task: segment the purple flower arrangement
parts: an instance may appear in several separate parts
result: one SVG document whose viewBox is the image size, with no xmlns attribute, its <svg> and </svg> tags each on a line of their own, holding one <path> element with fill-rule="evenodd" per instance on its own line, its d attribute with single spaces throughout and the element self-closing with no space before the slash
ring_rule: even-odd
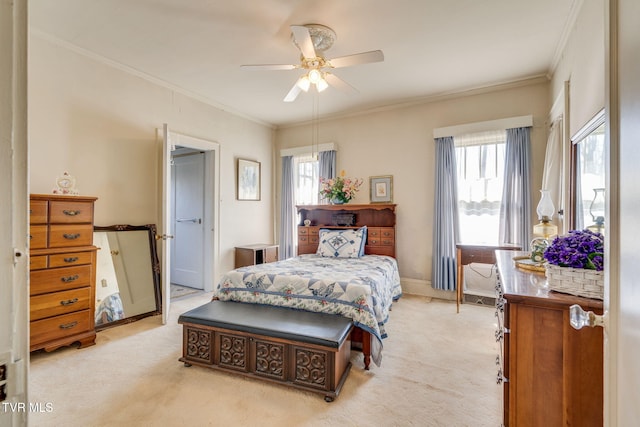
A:
<svg viewBox="0 0 640 427">
<path fill-rule="evenodd" d="M 551 264 L 563 267 L 570 267 L 580 269 L 586 269 L 602 271 L 604 266 L 604 239 L 602 234 L 593 232 L 589 230 L 570 230 L 568 234 L 556 237 L 544 252 L 544 258 Z"/>
</svg>

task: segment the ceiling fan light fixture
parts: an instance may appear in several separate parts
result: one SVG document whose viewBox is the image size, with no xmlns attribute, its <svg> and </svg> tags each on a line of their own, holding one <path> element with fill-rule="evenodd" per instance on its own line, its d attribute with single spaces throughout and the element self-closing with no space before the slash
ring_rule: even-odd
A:
<svg viewBox="0 0 640 427">
<path fill-rule="evenodd" d="M 328 84 L 324 78 L 320 78 L 320 79 L 316 84 L 317 91 L 320 92 L 324 91 L 329 85 Z"/>
<path fill-rule="evenodd" d="M 300 52 L 300 64 L 268 64 L 242 65 L 242 69 L 287 70 L 302 70 L 305 74 L 299 77 L 284 98 L 284 102 L 293 102 L 302 91 L 307 92 L 313 83 L 318 92 L 322 92 L 329 86 L 333 86 L 342 91 L 349 93 L 357 93 L 356 89 L 327 70 L 328 69 L 340 68 L 375 62 L 380 62 L 384 60 L 383 52 L 379 50 L 358 53 L 330 59 L 325 58 L 324 52 L 331 47 L 336 39 L 336 34 L 331 28 L 318 24 L 306 24 L 302 25 L 291 25 L 291 39 Z"/>
<path fill-rule="evenodd" d="M 320 81 L 322 80 L 322 76 L 321 72 L 317 69 L 311 69 L 308 74 L 308 78 L 311 83 L 316 84 Z"/>
<path fill-rule="evenodd" d="M 296 83 L 296 84 L 299 88 L 305 92 L 309 90 L 311 83 L 310 79 L 307 75 L 303 75 L 305 76 L 300 77 Z"/>
</svg>

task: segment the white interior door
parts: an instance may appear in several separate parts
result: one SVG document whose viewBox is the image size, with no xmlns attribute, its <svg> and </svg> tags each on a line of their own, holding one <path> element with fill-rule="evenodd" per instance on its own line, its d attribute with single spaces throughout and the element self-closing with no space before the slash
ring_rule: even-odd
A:
<svg viewBox="0 0 640 427">
<path fill-rule="evenodd" d="M 27 399 L 29 348 L 29 337 L 28 322 L 29 304 L 28 275 L 29 271 L 28 246 L 28 167 L 27 118 L 27 39 L 28 30 L 27 2 L 2 2 L 0 7 L 0 94 L 0 184 L 4 202 L 0 212 L 0 245 L 3 254 L 0 258 L 0 426 L 27 426 L 29 405 Z"/>
<path fill-rule="evenodd" d="M 640 249 L 638 212 L 640 197 L 638 186 L 640 179 L 640 120 L 640 79 L 640 57 L 637 53 L 640 36 L 640 27 L 637 23 L 637 18 L 640 14 L 640 3 L 636 0 L 609 0 L 608 45 L 609 49 L 607 93 L 610 174 L 607 184 L 609 202 L 605 216 L 609 219 L 605 237 L 607 266 L 609 281 L 606 285 L 605 307 L 610 313 L 609 326 L 605 331 L 605 426 L 625 426 L 638 425 L 640 418 L 639 392 L 640 388 L 640 371 L 638 359 L 640 352 L 640 264 L 637 259 Z"/>
<path fill-rule="evenodd" d="M 198 151 L 173 156 L 172 179 L 172 195 L 173 229 L 171 271 L 171 283 L 204 290 L 203 276 L 204 242 L 205 235 L 203 222 L 205 193 L 204 189 L 205 167 L 205 153 Z"/>
</svg>

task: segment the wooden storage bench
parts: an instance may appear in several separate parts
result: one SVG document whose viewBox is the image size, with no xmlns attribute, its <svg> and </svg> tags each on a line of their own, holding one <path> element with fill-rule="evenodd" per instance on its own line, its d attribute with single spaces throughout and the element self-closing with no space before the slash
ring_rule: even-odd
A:
<svg viewBox="0 0 640 427">
<path fill-rule="evenodd" d="M 350 357 L 351 342 L 350 335 L 353 325 L 351 319 L 334 315 L 301 311 L 287 308 L 215 300 L 180 315 L 178 322 L 183 325 L 183 355 L 180 359 L 186 366 L 197 365 L 236 373 L 322 394 L 328 402 L 332 401 L 339 393 L 351 368 Z"/>
</svg>

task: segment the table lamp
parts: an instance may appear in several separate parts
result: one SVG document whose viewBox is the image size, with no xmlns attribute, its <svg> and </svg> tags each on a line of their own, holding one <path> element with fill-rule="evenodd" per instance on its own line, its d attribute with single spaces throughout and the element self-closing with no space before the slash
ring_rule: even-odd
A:
<svg viewBox="0 0 640 427">
<path fill-rule="evenodd" d="M 557 235 L 558 229 L 556 225 L 551 222 L 555 209 L 548 190 L 542 188 L 541 193 L 541 197 L 536 210 L 540 223 L 533 226 L 533 233 L 535 237 L 530 243 L 531 257 L 532 261 L 540 263 L 544 261 L 543 253 L 548 246 L 551 238 Z"/>
<path fill-rule="evenodd" d="M 590 205 L 589 211 L 595 224 L 592 224 L 586 228 L 592 231 L 599 233 L 604 234 L 605 210 L 605 188 L 594 188 L 594 198 Z"/>
</svg>

